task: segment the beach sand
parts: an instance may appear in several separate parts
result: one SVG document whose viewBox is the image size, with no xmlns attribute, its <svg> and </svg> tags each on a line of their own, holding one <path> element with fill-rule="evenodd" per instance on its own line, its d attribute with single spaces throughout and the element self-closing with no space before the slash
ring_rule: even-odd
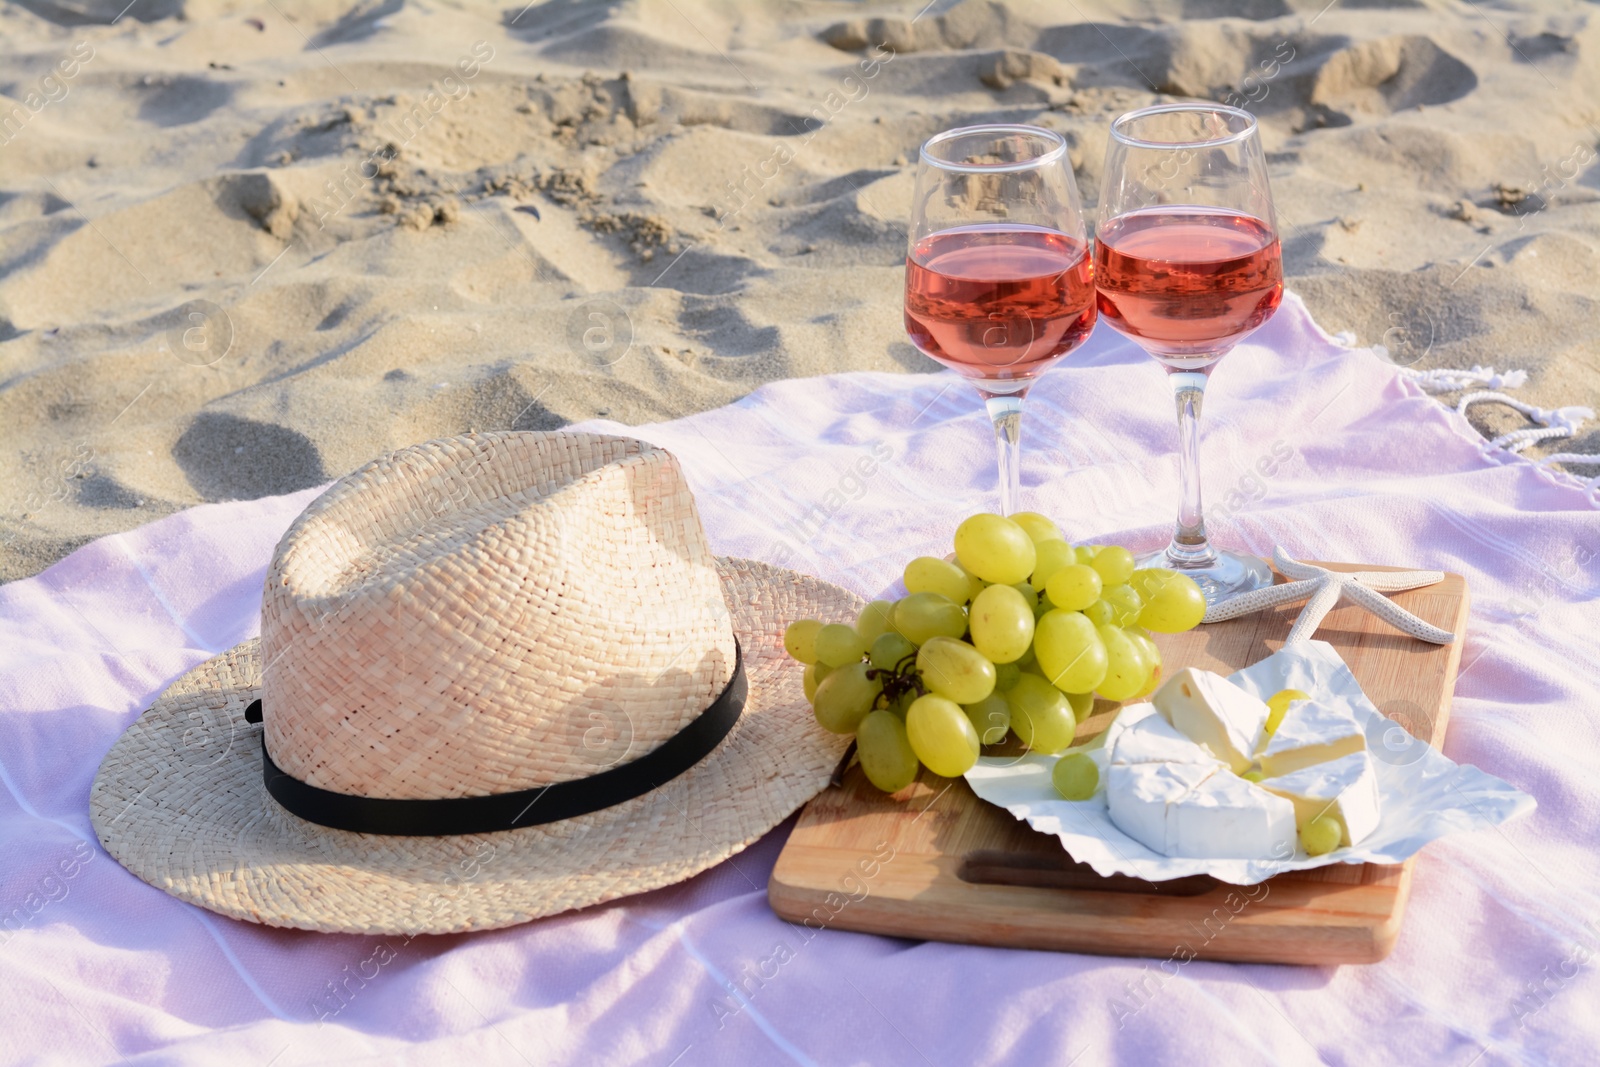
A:
<svg viewBox="0 0 1600 1067">
<path fill-rule="evenodd" d="M 935 368 L 904 339 L 900 306 L 910 181 L 919 142 L 942 128 L 990 119 L 1034 123 L 1062 131 L 1087 202 L 1097 199 L 1108 120 L 1130 108 L 1181 96 L 1240 102 L 1261 116 L 1290 279 L 1321 322 L 1414 366 L 1526 368 L 1521 398 L 1545 406 L 1600 405 L 1600 10 L 1587 3 L 1529 5 L 1307 0 L 931 4 L 680 0 L 492 5 L 475 0 L 269 0 L 9 0 L 0 13 L 0 581 L 34 573 L 86 541 L 206 501 L 255 497 L 317 485 L 397 446 L 470 429 L 551 428 L 597 415 L 641 424 L 728 403 L 771 379 L 865 369 L 921 373 Z M 1479 428 L 1497 433 L 1526 423 L 1506 409 L 1473 408 Z M 1556 450 L 1600 452 L 1595 422 Z"/>
</svg>

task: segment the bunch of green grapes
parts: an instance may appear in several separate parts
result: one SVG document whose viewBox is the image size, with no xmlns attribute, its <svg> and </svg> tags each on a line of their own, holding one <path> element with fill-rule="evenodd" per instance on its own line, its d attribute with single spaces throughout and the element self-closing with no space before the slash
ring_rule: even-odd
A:
<svg viewBox="0 0 1600 1067">
<path fill-rule="evenodd" d="M 974 766 L 982 744 L 1000 743 L 1012 731 L 1025 746 L 1048 755 L 1070 746 L 1078 724 L 1091 714 L 1095 695 L 1118 702 L 1153 693 L 1161 681 L 1161 656 L 1149 632 L 1177 633 L 1199 624 L 1207 604 L 1194 581 L 1169 569 L 1135 569 L 1133 556 L 1121 546 L 1069 545 L 1054 522 L 1035 512 L 1007 517 L 977 514 L 959 524 L 950 556 L 914 558 L 904 569 L 905 597 L 868 603 L 853 626 L 804 618 L 786 628 L 784 647 L 804 668 L 804 688 L 819 723 L 831 732 L 855 735 L 858 759 L 871 783 L 890 794 L 911 784 L 923 764 L 941 776 L 958 777 Z"/>
</svg>

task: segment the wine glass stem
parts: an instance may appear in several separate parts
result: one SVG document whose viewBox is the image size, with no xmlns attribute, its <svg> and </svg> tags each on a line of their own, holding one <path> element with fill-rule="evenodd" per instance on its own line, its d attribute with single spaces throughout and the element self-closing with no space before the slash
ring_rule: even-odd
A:
<svg viewBox="0 0 1600 1067">
<path fill-rule="evenodd" d="M 999 481 L 1000 515 L 1009 516 L 1019 511 L 1020 473 L 1020 435 L 1023 398 L 1021 394 L 993 395 L 985 393 L 984 400 L 993 424 L 997 451 Z"/>
<path fill-rule="evenodd" d="M 1181 568 L 1197 568 L 1211 565 L 1218 558 L 1207 540 L 1203 511 L 1199 448 L 1199 422 L 1208 376 L 1206 372 L 1173 370 L 1168 373 L 1174 390 L 1180 438 L 1179 458 L 1180 508 L 1174 535 L 1167 554 L 1172 565 Z"/>
</svg>

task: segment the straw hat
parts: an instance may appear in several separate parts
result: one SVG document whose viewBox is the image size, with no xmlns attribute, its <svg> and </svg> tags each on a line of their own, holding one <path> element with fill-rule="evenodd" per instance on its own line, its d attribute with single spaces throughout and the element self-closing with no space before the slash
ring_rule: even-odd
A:
<svg viewBox="0 0 1600 1067">
<path fill-rule="evenodd" d="M 278 543 L 266 579 L 260 635 L 184 674 L 116 741 L 91 787 L 91 819 L 107 851 L 138 877 L 175 896 L 229 916 L 276 926 L 374 934 L 443 933 L 495 928 L 671 884 L 714 865 L 766 833 L 825 785 L 847 742 L 816 727 L 780 637 L 793 618 L 852 619 L 863 601 L 842 589 L 754 561 L 713 557 L 676 459 L 641 441 L 588 434 L 507 432 L 459 436 L 399 450 L 342 479 L 305 509 Z"/>
</svg>

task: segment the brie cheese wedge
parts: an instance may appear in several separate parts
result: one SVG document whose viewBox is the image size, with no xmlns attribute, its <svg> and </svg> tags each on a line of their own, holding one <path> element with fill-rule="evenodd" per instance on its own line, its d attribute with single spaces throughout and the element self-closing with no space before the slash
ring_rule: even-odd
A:
<svg viewBox="0 0 1600 1067">
<path fill-rule="evenodd" d="M 1174 857 L 1284 861 L 1301 855 L 1300 832 L 1319 816 L 1335 818 L 1344 848 L 1375 832 L 1381 819 L 1377 767 L 1366 748 L 1364 730 L 1351 710 L 1307 699 L 1291 704 L 1274 734 L 1266 734 L 1267 704 L 1218 675 L 1188 667 L 1169 678 L 1147 703 L 1127 706 L 1089 751 L 1100 773 L 1109 818 L 1122 832 L 1159 854 Z M 1252 756 L 1259 760 L 1263 778 L 1258 782 L 1241 776 L 1255 765 Z M 1318 848 L 1327 843 L 1319 833 Z"/>
<path fill-rule="evenodd" d="M 1105 750 L 1108 754 L 1114 751 L 1118 740 L 1122 733 L 1147 717 L 1154 716 L 1159 717 L 1153 705 L 1148 702 L 1124 706 L 1097 740 L 1092 743 Z"/>
<path fill-rule="evenodd" d="M 1209 758 L 1205 763 L 1158 762 L 1111 764 L 1106 790 L 1109 817 L 1125 833 L 1155 851 L 1168 856 L 1257 859 L 1288 858 L 1296 852 L 1295 804 L 1231 773 L 1221 762 Z"/>
<path fill-rule="evenodd" d="M 1347 847 L 1362 840 L 1376 828 L 1380 819 L 1379 789 L 1375 766 L 1368 752 L 1363 750 L 1323 763 L 1311 765 L 1283 776 L 1264 779 L 1260 784 L 1262 788 L 1291 802 L 1295 810 L 1296 824 L 1302 827 L 1313 819 L 1325 814 L 1334 817 L 1341 827 L 1341 847 Z"/>
<path fill-rule="evenodd" d="M 1169 763 L 1220 766 L 1220 762 L 1206 749 L 1182 733 L 1158 714 L 1150 714 L 1139 719 L 1118 733 L 1109 761 L 1113 764 Z"/>
<path fill-rule="evenodd" d="M 1106 788 L 1108 813 L 1113 823 L 1126 834 L 1161 855 L 1173 855 L 1177 842 L 1171 831 L 1176 823 L 1169 812 L 1196 786 L 1222 769 L 1213 760 L 1209 765 L 1152 763 L 1114 764 L 1110 767 Z"/>
<path fill-rule="evenodd" d="M 1264 702 L 1234 685 L 1219 674 L 1185 667 L 1163 683 L 1152 696 L 1152 702 L 1165 720 L 1190 738 L 1206 747 L 1214 756 L 1228 764 L 1237 774 L 1249 769 L 1263 733 L 1269 710 Z"/>
<path fill-rule="evenodd" d="M 1266 743 L 1259 757 L 1262 772 L 1266 778 L 1280 777 L 1300 769 L 1364 751 L 1366 746 L 1364 731 L 1354 715 L 1344 709 L 1310 700 L 1291 703 L 1277 730 Z"/>
<path fill-rule="evenodd" d="M 1296 808 L 1292 802 L 1224 770 L 1205 779 L 1169 809 L 1169 855 L 1195 857 L 1247 859 L 1289 859 L 1295 855 L 1297 842 Z"/>
</svg>

